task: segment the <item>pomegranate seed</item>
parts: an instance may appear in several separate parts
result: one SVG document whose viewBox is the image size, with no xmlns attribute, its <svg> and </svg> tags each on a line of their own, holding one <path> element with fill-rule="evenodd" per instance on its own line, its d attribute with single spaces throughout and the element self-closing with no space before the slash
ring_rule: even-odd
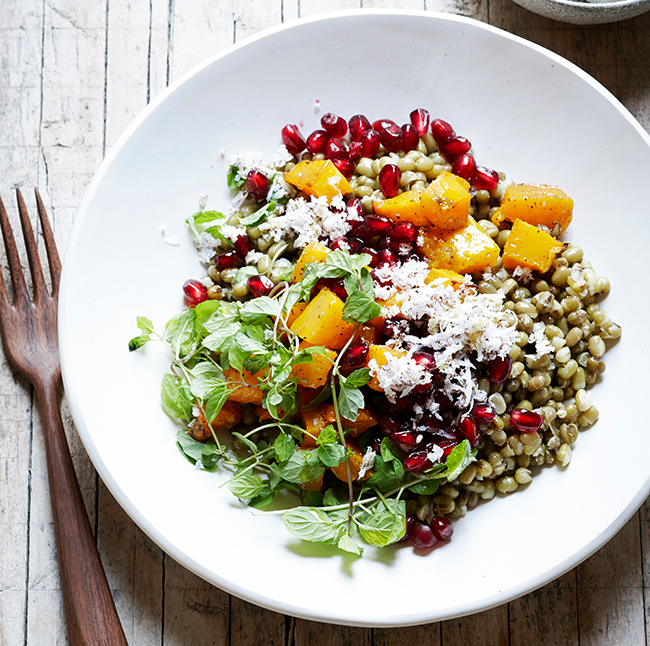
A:
<svg viewBox="0 0 650 646">
<path fill-rule="evenodd" d="M 295 156 L 299 155 L 305 149 L 306 145 L 305 141 L 297 126 L 289 124 L 284 127 L 281 132 L 282 140 L 289 152 Z"/>
<path fill-rule="evenodd" d="M 412 473 L 420 472 L 432 467 L 433 465 L 429 459 L 427 451 L 414 451 L 406 456 L 403 460 L 403 465 L 406 470 Z"/>
<path fill-rule="evenodd" d="M 364 133 L 372 128 L 372 127 L 368 119 L 363 115 L 355 115 L 348 121 L 351 142 L 359 142 Z"/>
<path fill-rule="evenodd" d="M 530 410 L 516 408 L 511 411 L 510 416 L 510 424 L 517 430 L 523 433 L 533 433 L 539 430 L 543 421 L 541 414 Z"/>
<path fill-rule="evenodd" d="M 407 514 L 405 519 L 405 523 L 406 531 L 404 536 L 397 541 L 400 543 L 410 540 L 410 535 L 417 520 L 415 516 L 411 514 Z"/>
<path fill-rule="evenodd" d="M 392 224 L 390 220 L 382 216 L 372 215 L 367 215 L 364 219 L 362 226 L 360 227 L 359 236 L 365 239 L 370 239 L 377 236 L 386 234 L 390 231 Z"/>
<path fill-rule="evenodd" d="M 404 134 L 401 128 L 395 124 L 389 124 L 381 130 L 379 130 L 379 138 L 382 145 L 389 151 L 394 151 L 402 149 L 404 144 Z"/>
<path fill-rule="evenodd" d="M 236 249 L 231 250 L 217 255 L 214 260 L 216 269 L 220 271 L 232 268 L 237 268 L 243 266 L 245 262 L 243 256 L 238 253 Z"/>
<path fill-rule="evenodd" d="M 350 236 L 347 240 L 350 249 L 350 253 L 354 254 L 359 253 L 361 249 L 364 245 L 364 242 L 359 238 L 354 236 Z"/>
<path fill-rule="evenodd" d="M 488 377 L 491 382 L 496 384 L 503 383 L 507 380 L 512 366 L 512 359 L 508 354 L 504 357 L 497 357 L 489 362 L 487 366 Z"/>
<path fill-rule="evenodd" d="M 435 400 L 438 405 L 440 412 L 444 413 L 450 411 L 453 407 L 453 402 L 447 396 L 442 393 L 437 393 L 435 399 Z"/>
<path fill-rule="evenodd" d="M 349 248 L 347 240 L 343 236 L 335 239 L 330 242 L 330 249 L 335 250 L 345 250 Z"/>
<path fill-rule="evenodd" d="M 344 118 L 332 113 L 327 113 L 321 117 L 321 127 L 333 137 L 342 137 L 346 135 L 348 130 L 347 123 Z"/>
<path fill-rule="evenodd" d="M 473 178 L 476 170 L 476 163 L 472 154 L 462 154 L 453 161 L 451 170 L 453 174 L 469 181 Z"/>
<path fill-rule="evenodd" d="M 428 371 L 432 371 L 436 369 L 436 364 L 434 356 L 430 353 L 423 351 L 415 351 L 412 356 L 413 361 L 415 361 L 418 366 L 420 366 Z"/>
<path fill-rule="evenodd" d="M 382 249 L 379 253 L 379 258 L 380 262 L 388 265 L 393 266 L 397 264 L 398 259 L 395 253 L 390 249 Z"/>
<path fill-rule="evenodd" d="M 341 361 L 345 365 L 351 367 L 359 367 L 365 364 L 368 355 L 369 347 L 365 341 L 360 340 L 351 344 L 344 354 Z"/>
<path fill-rule="evenodd" d="M 390 236 L 384 236 L 379 238 L 376 245 L 379 250 L 392 248 L 393 242 L 392 244 L 392 240 Z"/>
<path fill-rule="evenodd" d="M 468 440 L 472 448 L 476 448 L 480 442 L 481 438 L 481 434 L 475 421 L 469 416 L 464 416 L 459 423 L 459 429 L 463 437 Z"/>
<path fill-rule="evenodd" d="M 482 166 L 476 166 L 475 172 L 470 180 L 473 186 L 479 189 L 493 190 L 497 187 L 499 179 L 499 174 L 495 171 Z"/>
<path fill-rule="evenodd" d="M 351 178 L 354 172 L 355 168 L 354 162 L 349 159 L 341 158 L 336 158 L 331 160 L 334 165 L 347 179 Z"/>
<path fill-rule="evenodd" d="M 372 122 L 372 128 L 378 132 L 387 127 L 391 125 L 397 125 L 395 122 L 389 119 L 380 119 Z"/>
<path fill-rule="evenodd" d="M 440 151 L 446 159 L 453 162 L 458 157 L 470 151 L 471 147 L 469 140 L 463 137 L 458 136 L 450 140 L 446 141 L 439 144 Z"/>
<path fill-rule="evenodd" d="M 248 278 L 247 285 L 254 296 L 267 296 L 273 290 L 274 284 L 267 276 L 261 275 L 256 275 Z"/>
<path fill-rule="evenodd" d="M 388 276 L 386 270 L 391 270 L 395 265 L 394 263 L 384 262 L 380 261 L 380 262 L 375 269 L 374 267 L 371 273 L 374 282 L 382 286 L 387 287 L 392 285 L 392 271 L 388 272 Z"/>
<path fill-rule="evenodd" d="M 348 151 L 344 140 L 336 137 L 332 137 L 327 140 L 324 152 L 325 159 L 346 158 L 348 157 Z"/>
<path fill-rule="evenodd" d="M 379 183 L 382 191 L 388 198 L 395 197 L 399 192 L 399 183 L 402 173 L 398 166 L 389 163 L 382 168 L 379 174 Z"/>
<path fill-rule="evenodd" d="M 438 145 L 455 137 L 455 132 L 451 125 L 445 121 L 438 119 L 431 122 L 431 132 Z"/>
<path fill-rule="evenodd" d="M 413 224 L 409 222 L 402 222 L 394 226 L 390 234 L 390 237 L 396 240 L 400 243 L 410 243 L 416 241 L 418 234 L 418 228 Z"/>
<path fill-rule="evenodd" d="M 403 139 L 402 149 L 404 152 L 408 152 L 414 150 L 418 147 L 419 139 L 418 133 L 413 125 L 409 124 L 402 125 Z"/>
<path fill-rule="evenodd" d="M 330 135 L 325 130 L 316 130 L 310 134 L 306 141 L 306 148 L 309 153 L 314 154 L 323 153 Z"/>
<path fill-rule="evenodd" d="M 238 236 L 234 243 L 234 249 L 240 256 L 245 257 L 251 249 L 251 240 L 249 234 L 243 234 Z"/>
<path fill-rule="evenodd" d="M 416 447 L 417 443 L 415 434 L 409 431 L 398 431 L 389 435 L 390 439 L 400 446 L 400 448 L 405 451 L 412 451 Z"/>
<path fill-rule="evenodd" d="M 350 160 L 357 162 L 362 156 L 362 146 L 361 142 L 351 142 L 349 146 L 348 152 Z"/>
<path fill-rule="evenodd" d="M 471 415 L 478 424 L 488 424 L 495 420 L 496 416 L 496 412 L 493 406 L 487 402 L 476 404 L 473 409 Z"/>
<path fill-rule="evenodd" d="M 193 279 L 189 279 L 183 284 L 182 289 L 185 297 L 191 306 L 193 307 L 208 299 L 208 292 L 206 287 L 200 281 Z"/>
<path fill-rule="evenodd" d="M 429 525 L 435 537 L 440 541 L 447 541 L 451 539 L 454 530 L 452 522 L 448 519 L 442 516 L 436 516 L 430 521 Z"/>
<path fill-rule="evenodd" d="M 423 549 L 432 547 L 436 545 L 438 541 L 430 527 L 428 525 L 421 522 L 415 522 L 411 530 L 410 535 L 411 542 L 417 547 Z"/>
<path fill-rule="evenodd" d="M 430 115 L 428 111 L 420 108 L 415 110 L 410 113 L 410 120 L 417 133 L 418 137 L 422 137 L 427 133 L 429 125 L 430 119 Z"/>
<path fill-rule="evenodd" d="M 340 298 L 344 303 L 348 296 L 347 291 L 344 286 L 342 279 L 334 282 L 330 288 L 331 291 Z"/>
<path fill-rule="evenodd" d="M 255 200 L 260 201 L 265 200 L 270 188 L 270 180 L 263 174 L 256 170 L 250 170 L 247 176 L 247 187 L 250 194 Z"/>
<path fill-rule="evenodd" d="M 436 443 L 439 447 L 443 449 L 443 458 L 449 455 L 455 446 L 457 446 L 459 442 L 454 440 L 441 440 Z"/>
<path fill-rule="evenodd" d="M 382 437 L 380 436 L 375 436 L 370 440 L 369 444 L 370 448 L 377 454 L 379 455 L 381 453 L 381 449 Z"/>
<path fill-rule="evenodd" d="M 373 129 L 370 129 L 363 133 L 360 140 L 362 153 L 363 156 L 371 158 L 378 152 L 380 144 L 380 140 L 378 132 Z"/>
<path fill-rule="evenodd" d="M 369 262 L 369 266 L 373 268 L 377 266 L 380 261 L 380 257 L 378 251 L 368 246 L 364 246 L 359 252 L 367 254 L 372 257 Z"/>
<path fill-rule="evenodd" d="M 393 417 L 387 416 L 381 418 L 379 422 L 379 426 L 382 433 L 387 436 L 393 433 L 398 432 L 401 428 L 401 423 Z"/>
<path fill-rule="evenodd" d="M 362 202 L 359 198 L 350 198 L 346 204 L 348 212 L 352 215 L 356 216 L 359 218 L 364 218 L 366 214 L 365 209 Z"/>
<path fill-rule="evenodd" d="M 390 339 L 393 339 L 404 335 L 407 331 L 407 324 L 405 321 L 401 321 L 389 319 L 384 322 L 383 331 L 383 335 Z"/>
</svg>

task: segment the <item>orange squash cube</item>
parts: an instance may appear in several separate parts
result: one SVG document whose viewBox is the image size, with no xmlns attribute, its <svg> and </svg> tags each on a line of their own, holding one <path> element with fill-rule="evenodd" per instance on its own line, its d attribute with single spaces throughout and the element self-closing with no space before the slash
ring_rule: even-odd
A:
<svg viewBox="0 0 650 646">
<path fill-rule="evenodd" d="M 329 203 L 334 197 L 348 194 L 352 191 L 349 182 L 330 160 L 318 160 L 314 161 L 302 161 L 298 163 L 290 170 L 284 174 L 285 181 L 294 186 L 308 195 L 316 197 L 326 197 Z"/>
<path fill-rule="evenodd" d="M 350 467 L 352 481 L 357 481 L 363 460 L 363 454 L 357 443 L 352 439 L 347 439 L 346 444 L 349 451 L 349 456 L 348 460 Z M 344 482 L 348 482 L 346 462 L 345 460 L 335 467 L 331 467 L 332 473 L 340 480 Z M 372 471 L 368 470 L 361 479 L 364 480 L 368 478 L 372 475 Z"/>
<path fill-rule="evenodd" d="M 395 357 L 402 357 L 406 355 L 406 351 L 397 349 L 382 345 L 370 345 L 368 355 L 366 362 L 366 367 L 368 367 L 371 361 L 375 361 L 379 369 L 388 362 L 388 356 L 391 355 Z M 372 376 L 368 386 L 374 390 L 381 392 L 383 391 L 376 376 Z"/>
<path fill-rule="evenodd" d="M 514 222 L 503 251 L 503 266 L 509 270 L 519 266 L 539 271 L 543 273 L 549 270 L 557 253 L 562 250 L 564 245 L 547 233 L 528 223 L 518 219 Z"/>
<path fill-rule="evenodd" d="M 492 217 L 492 221 L 498 225 L 505 221 L 513 222 L 518 219 L 533 225 L 544 225 L 551 231 L 557 222 L 560 226 L 560 233 L 565 232 L 572 219 L 573 201 L 566 193 L 559 188 L 545 185 L 539 185 L 517 184 L 507 188 L 501 204 Z"/>
<path fill-rule="evenodd" d="M 212 430 L 229 430 L 235 426 L 241 421 L 242 413 L 240 404 L 232 401 L 226 401 L 224 405 L 210 426 L 202 410 L 193 423 L 188 429 L 190 435 L 195 441 L 204 442 L 213 437 Z"/>
<path fill-rule="evenodd" d="M 381 215 L 398 222 L 403 221 L 410 222 L 417 226 L 423 226 L 429 223 L 425 216 L 421 202 L 422 190 L 409 190 L 391 198 L 373 203 L 373 209 L 376 214 Z"/>
<path fill-rule="evenodd" d="M 356 438 L 370 428 L 378 424 L 378 418 L 376 414 L 367 409 L 359 409 L 355 422 L 342 417 L 342 427 L 347 430 L 349 435 Z M 336 418 L 334 406 L 331 404 L 323 404 L 320 406 L 323 417 L 330 424 L 336 425 Z"/>
<path fill-rule="evenodd" d="M 303 363 L 292 366 L 291 371 L 292 376 L 298 379 L 299 385 L 306 388 L 320 388 L 324 386 L 337 356 L 336 352 L 326 349 L 325 355 L 317 354 L 312 354 L 312 362 L 308 363 Z M 303 340 L 299 345 L 299 351 L 312 345 Z"/>
<path fill-rule="evenodd" d="M 450 270 L 459 274 L 463 274 L 482 271 L 495 264 L 499 256 L 500 250 L 498 245 L 484 232 L 477 225 L 473 218 L 469 217 L 466 226 L 458 230 L 445 232 L 429 227 L 422 229 L 423 238 L 422 251 L 434 268 Z"/>
<path fill-rule="evenodd" d="M 290 329 L 302 339 L 313 345 L 317 345 L 336 350 L 341 350 L 355 330 L 355 324 L 343 320 L 342 313 L 344 303 L 340 298 L 328 289 L 322 289 L 310 302 L 305 309 L 292 324 Z"/>
<path fill-rule="evenodd" d="M 457 272 L 446 269 L 432 268 L 425 279 L 425 284 L 429 284 L 435 281 L 439 281 L 438 284 L 453 285 L 455 290 L 462 283 L 464 282 L 464 277 Z"/>
<path fill-rule="evenodd" d="M 303 437 L 303 441 L 299 448 L 302 449 L 312 449 L 317 447 L 316 440 L 320 433 L 329 423 L 324 416 L 320 406 L 315 406 L 310 408 L 303 408 L 301 411 L 301 417 L 303 426 L 306 432 Z"/>
<path fill-rule="evenodd" d="M 233 391 L 228 398 L 230 401 L 242 403 L 249 403 L 261 405 L 263 398 L 263 392 L 258 386 L 260 380 L 264 378 L 266 368 L 254 374 L 242 367 L 242 375 L 235 368 L 230 368 L 224 371 L 224 375 L 228 384 L 228 388 Z"/>
<path fill-rule="evenodd" d="M 438 176 L 423 192 L 420 199 L 423 214 L 428 224 L 443 231 L 454 231 L 467 225 L 469 215 L 471 198 L 469 190 L 470 185 L 467 181 L 451 173 L 445 171 Z"/>
<path fill-rule="evenodd" d="M 323 263 L 330 251 L 326 246 L 316 241 L 309 243 L 302 251 L 291 274 L 291 283 L 297 283 L 301 281 L 304 273 L 305 265 L 309 263 Z"/>
</svg>

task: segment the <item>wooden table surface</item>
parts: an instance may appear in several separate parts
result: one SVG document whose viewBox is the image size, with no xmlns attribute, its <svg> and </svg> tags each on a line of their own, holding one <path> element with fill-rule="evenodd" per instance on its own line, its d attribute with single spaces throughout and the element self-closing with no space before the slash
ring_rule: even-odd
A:
<svg viewBox="0 0 650 646">
<path fill-rule="evenodd" d="M 607 87 L 650 131 L 650 13 L 624 22 L 584 27 L 556 22 L 537 16 L 505 0 L 0 0 L 0 194 L 14 214 L 12 187 L 39 187 L 51 214 L 59 247 L 63 251 L 79 203 L 102 158 L 135 115 L 169 83 L 208 56 L 267 27 L 324 11 L 378 7 L 446 11 L 476 18 L 543 45 L 580 66 Z M 398 629 L 362 629 L 320 624 L 287 617 L 253 606 L 207 584 L 173 561 L 134 525 L 105 488 L 86 455 L 64 403 L 64 415 L 76 468 L 122 623 L 131 646 L 256 644 L 382 646 L 409 644 L 444 646 L 638 645 L 647 643 L 646 594 L 650 563 L 650 502 L 646 504 L 604 548 L 566 575 L 527 596 L 483 613 L 430 625 Z M 3 357 L 0 375 L 0 646 L 44 646 L 66 643 L 41 429 L 31 390 L 8 367 Z M 540 537 L 540 550 L 546 540 L 561 540 L 561 536 Z"/>
</svg>

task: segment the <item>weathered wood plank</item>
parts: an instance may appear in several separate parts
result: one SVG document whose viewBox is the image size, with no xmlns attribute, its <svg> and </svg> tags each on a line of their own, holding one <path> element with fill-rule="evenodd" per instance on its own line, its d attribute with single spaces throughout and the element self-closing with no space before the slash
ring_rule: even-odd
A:
<svg viewBox="0 0 650 646">
<path fill-rule="evenodd" d="M 282 22 L 282 3 L 278 0 L 261 3 L 254 0 L 233 0 L 234 34 L 234 38 L 235 42 L 240 42 L 246 38 L 255 34 L 263 30 L 277 25 Z"/>
<path fill-rule="evenodd" d="M 300 619 L 296 619 L 294 623 L 293 642 L 293 646 L 371 646 L 372 642 L 372 630 L 370 629 L 324 624 Z"/>
<path fill-rule="evenodd" d="M 469 644 L 473 646 L 480 646 L 509 645 L 509 621 L 507 604 L 485 612 L 443 622 L 441 646 L 465 646 Z"/>
<path fill-rule="evenodd" d="M 386 629 L 380 629 L 378 628 L 373 630 L 373 646 L 402 646 L 406 644 L 416 644 L 419 646 L 441 646 L 441 623 L 435 623 L 420 626 Z"/>
<path fill-rule="evenodd" d="M 645 613 L 645 628 L 646 644 L 650 638 L 650 498 L 641 507 L 639 511 L 639 520 L 640 536 L 642 556 L 641 564 L 642 568 L 642 581 L 643 585 L 642 596 Z"/>
<path fill-rule="evenodd" d="M 233 596 L 231 600 L 230 621 L 230 646 L 265 646 L 269 644 L 275 644 L 282 645 L 286 643 L 286 624 L 284 616 L 249 603 Z"/>
</svg>

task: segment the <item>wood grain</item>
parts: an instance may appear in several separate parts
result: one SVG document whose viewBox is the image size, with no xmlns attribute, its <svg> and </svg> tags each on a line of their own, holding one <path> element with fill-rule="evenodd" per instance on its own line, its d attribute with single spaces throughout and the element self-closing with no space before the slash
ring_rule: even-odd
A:
<svg viewBox="0 0 650 646">
<path fill-rule="evenodd" d="M 266 28 L 295 19 L 339 9 L 398 8 L 449 12 L 473 17 L 529 39 L 568 58 L 599 80 L 632 112 L 646 129 L 650 129 L 650 13 L 618 24 L 583 27 L 555 22 L 528 12 L 509 0 L 142 0 L 103 0 L 86 4 L 70 0 L 2 0 L 0 10 L 0 194 L 7 194 L 11 186 L 40 186 L 50 210 L 59 247 L 63 251 L 80 200 L 102 158 L 134 116 L 169 84 L 202 60 Z M 603 550 L 560 579 L 512 603 L 474 616 L 426 626 L 374 630 L 331 626 L 290 618 L 260 609 L 210 586 L 163 554 L 128 518 L 96 475 L 77 436 L 64 403 L 64 420 L 82 490 L 130 646 L 276 643 L 291 646 L 337 644 L 391 646 L 408 643 L 436 646 L 487 644 L 510 646 L 633 644 L 646 643 L 650 605 L 646 591 L 650 573 L 650 511 L 649 502 Z M 40 422 L 29 388 L 4 365 L 0 371 L 0 646 L 66 644 Z"/>
</svg>

